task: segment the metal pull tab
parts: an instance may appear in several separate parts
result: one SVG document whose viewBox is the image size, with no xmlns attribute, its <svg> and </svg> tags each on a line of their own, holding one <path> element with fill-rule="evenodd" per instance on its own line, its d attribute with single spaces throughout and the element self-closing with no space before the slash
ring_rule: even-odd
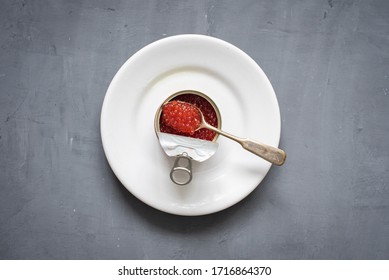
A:
<svg viewBox="0 0 389 280">
<path fill-rule="evenodd" d="M 188 154 L 185 152 L 178 156 L 177 157 L 171 170 L 170 175 L 171 180 L 178 185 L 185 185 L 189 183 L 192 179 L 192 164 L 191 159 L 188 155 Z"/>
</svg>

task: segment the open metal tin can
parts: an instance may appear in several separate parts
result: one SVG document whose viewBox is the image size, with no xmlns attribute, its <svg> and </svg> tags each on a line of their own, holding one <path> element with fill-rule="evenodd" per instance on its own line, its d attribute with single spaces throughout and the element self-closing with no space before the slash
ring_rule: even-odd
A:
<svg viewBox="0 0 389 280">
<path fill-rule="evenodd" d="M 170 172 L 170 177 L 173 182 L 179 185 L 186 185 L 190 183 L 193 177 L 192 172 L 192 160 L 199 162 L 202 162 L 208 159 L 217 152 L 218 145 L 217 140 L 219 136 L 216 132 L 212 139 L 207 139 L 207 140 L 195 138 L 192 136 L 180 135 L 170 132 L 163 131 L 161 124 L 161 118 L 163 106 L 167 103 L 173 100 L 179 100 L 182 98 L 193 97 L 202 102 L 206 102 L 206 106 L 211 109 L 216 118 L 217 128 L 221 129 L 222 122 L 220 112 L 213 100 L 203 93 L 195 90 L 184 90 L 175 93 L 166 98 L 157 110 L 155 115 L 154 124 L 156 135 L 162 148 L 167 155 L 167 156 L 176 158 L 174 164 Z"/>
</svg>

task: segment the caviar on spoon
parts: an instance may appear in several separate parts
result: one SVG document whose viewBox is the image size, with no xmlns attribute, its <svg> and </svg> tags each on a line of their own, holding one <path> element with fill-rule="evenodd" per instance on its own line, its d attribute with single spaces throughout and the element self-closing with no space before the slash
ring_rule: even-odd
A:
<svg viewBox="0 0 389 280">
<path fill-rule="evenodd" d="M 182 133 L 192 135 L 198 130 L 202 128 L 206 128 L 237 142 L 241 144 L 243 148 L 272 163 L 279 166 L 285 162 L 286 154 L 283 150 L 255 141 L 245 138 L 240 138 L 225 132 L 211 125 L 206 122 L 202 113 L 195 105 L 185 102 L 173 100 L 163 105 L 162 110 L 162 122 L 168 126 Z"/>
</svg>

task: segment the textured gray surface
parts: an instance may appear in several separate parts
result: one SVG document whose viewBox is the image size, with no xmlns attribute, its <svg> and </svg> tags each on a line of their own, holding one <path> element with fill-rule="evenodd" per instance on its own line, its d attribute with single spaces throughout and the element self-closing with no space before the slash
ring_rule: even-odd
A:
<svg viewBox="0 0 389 280">
<path fill-rule="evenodd" d="M 0 1 L 0 259 L 7 259 L 311 259 L 389 259 L 389 1 L 286 1 L 10 1 Z M 100 141 L 99 116 L 105 92 L 113 76 L 124 61 L 144 45 L 161 38 L 182 33 L 199 33 L 221 38 L 239 47 L 257 61 L 270 78 L 279 100 L 283 125 L 281 145 L 288 153 L 287 163 L 281 168 L 272 168 L 258 189 L 242 202 L 222 212 L 202 217 L 178 217 L 154 210 L 136 199 L 117 181 L 105 158 Z"/>
</svg>

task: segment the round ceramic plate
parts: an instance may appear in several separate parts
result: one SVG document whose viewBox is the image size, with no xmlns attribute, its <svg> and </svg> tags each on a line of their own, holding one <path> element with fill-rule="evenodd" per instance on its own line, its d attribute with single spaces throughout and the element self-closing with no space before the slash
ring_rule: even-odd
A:
<svg viewBox="0 0 389 280">
<path fill-rule="evenodd" d="M 184 90 L 192 90 L 199 91 L 209 96 L 216 104 L 220 111 L 223 125 L 222 129 L 234 135 L 255 139 L 273 146 L 278 146 L 280 135 L 280 113 L 275 93 L 267 77 L 253 59 L 236 47 L 222 40 L 202 35 L 178 35 L 159 40 L 143 48 L 126 61 L 112 80 L 105 97 L 101 117 L 101 131 L 103 147 L 109 163 L 114 172 L 123 185 L 136 197 L 154 208 L 173 214 L 193 216 L 207 214 L 219 211 L 231 206 L 243 199 L 257 187 L 268 172 L 271 164 L 245 150 L 237 143 L 222 137 L 218 138 L 219 148 L 215 155 L 205 162 L 193 164 L 193 180 L 186 186 L 178 186 L 171 181 L 169 175 L 174 159 L 167 156 L 160 146 L 154 130 L 154 116 L 157 109 L 165 99 L 174 93 Z"/>
</svg>

